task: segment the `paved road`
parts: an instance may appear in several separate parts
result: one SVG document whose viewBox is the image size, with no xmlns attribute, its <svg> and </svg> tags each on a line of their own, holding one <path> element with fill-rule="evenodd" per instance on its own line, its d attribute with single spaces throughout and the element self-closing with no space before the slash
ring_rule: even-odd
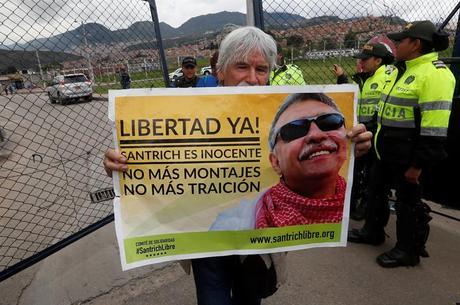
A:
<svg viewBox="0 0 460 305">
<path fill-rule="evenodd" d="M 29 93 L 4 96 L 0 96 L 0 125 L 4 131 L 6 142 L 0 144 L 0 228 L 2 232 L 0 236 L 0 270 L 17 262 L 74 233 L 108 215 L 112 212 L 111 201 L 95 204 L 90 202 L 90 193 L 111 186 L 111 181 L 105 174 L 101 165 L 103 153 L 112 143 L 111 131 L 107 116 L 107 100 L 100 100 L 84 103 L 75 103 L 64 106 L 50 103 L 46 93 Z"/>
<path fill-rule="evenodd" d="M 4 213 L 0 225 L 3 235 L 8 229 L 12 238 L 16 227 L 26 232 L 24 238 L 22 253 L 33 252 L 36 246 L 59 239 L 61 231 L 78 228 L 78 221 L 94 222 L 87 212 L 95 208 L 101 213 L 111 209 L 111 204 L 101 206 L 89 204 L 88 193 L 92 186 L 100 187 L 106 183 L 110 186 L 110 180 L 105 178 L 100 165 L 102 153 L 111 141 L 106 115 L 107 103 L 103 100 L 64 106 L 50 104 L 45 96 L 29 94 L 8 100 L 0 96 L 0 127 L 5 125 L 9 142 L 1 148 L 11 152 L 7 159 L 0 159 L 0 212 L 5 213 L 5 207 L 18 213 L 6 225 Z M 347 248 L 317 249 L 293 252 L 289 256 L 290 278 L 275 296 L 265 300 L 263 304 L 313 304 L 317 305 L 352 304 L 388 305 L 399 304 L 460 304 L 460 223 L 435 215 L 428 249 L 432 257 L 423 260 L 420 266 L 414 268 L 382 269 L 375 264 L 375 257 L 392 246 L 394 242 L 394 216 L 389 226 L 390 239 L 385 245 L 378 247 L 350 244 Z M 109 225 L 0 284 L 0 304 L 37 305 L 68 305 L 137 304 L 180 305 L 195 304 L 194 284 L 191 277 L 185 274 L 177 264 L 164 264 L 140 268 L 127 272 L 121 272 L 113 225 Z M 10 240 L 3 238 L 0 242 L 0 253 L 7 253 L 11 247 Z M 434 205 L 435 209 L 460 217 L 460 211 L 446 210 Z M 42 218 L 34 222 L 26 216 L 31 211 Z M 42 157 L 40 163 L 32 157 L 35 152 Z M 70 149 L 74 144 L 79 150 Z M 48 240 L 39 239 L 46 235 Z"/>
<path fill-rule="evenodd" d="M 394 215 L 391 219 L 387 230 L 391 238 L 383 245 L 378 247 L 350 244 L 346 248 L 314 249 L 293 252 L 289 253 L 289 268 L 290 272 L 288 282 L 273 296 L 263 301 L 264 305 L 280 304 L 285 305 L 353 305 L 357 304 L 376 305 L 419 305 L 432 304 L 455 305 L 460 302 L 460 278 L 458 274 L 460 267 L 460 222 L 434 215 L 431 234 L 428 247 L 431 257 L 423 260 L 419 266 L 412 268 L 382 269 L 375 262 L 375 257 L 393 246 L 394 242 Z M 113 226 L 109 225 L 104 228 L 79 241 L 33 267 L 5 281 L 0 284 L 0 304 L 35 305 L 144 305 L 148 304 L 163 305 L 189 305 L 196 304 L 193 280 L 175 263 L 139 268 L 126 272 L 120 272 L 119 258 L 114 238 Z M 460 211 L 448 210 L 433 204 L 433 208 L 460 218 Z M 356 222 L 351 226 L 359 226 Z"/>
<path fill-rule="evenodd" d="M 349 244 L 347 248 L 314 249 L 289 253 L 289 266 L 290 274 L 288 282 L 273 296 L 265 300 L 262 304 L 269 305 L 281 304 L 288 305 L 310 304 L 321 305 L 350 305 L 355 304 L 378 305 L 397 305 L 445 304 L 454 305 L 460 303 L 460 229 L 460 223 L 437 216 L 435 216 L 432 227 L 432 233 L 428 247 L 431 257 L 423 260 L 419 267 L 411 268 L 383 269 L 375 263 L 375 257 L 393 246 L 394 242 L 394 216 L 389 226 L 390 240 L 380 247 L 374 247 L 363 245 Z M 121 304 L 139 305 L 144 304 L 187 305 L 196 304 L 193 282 L 190 276 L 185 276 L 177 265 L 154 273 L 150 276 L 134 282 L 138 290 L 122 287 L 107 294 L 82 303 L 86 305 Z M 163 277 L 163 283 L 159 280 Z"/>
</svg>

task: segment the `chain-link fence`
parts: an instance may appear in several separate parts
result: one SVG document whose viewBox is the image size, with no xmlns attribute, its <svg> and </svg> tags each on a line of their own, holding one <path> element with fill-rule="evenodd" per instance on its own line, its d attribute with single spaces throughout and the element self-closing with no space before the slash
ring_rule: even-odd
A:
<svg viewBox="0 0 460 305">
<path fill-rule="evenodd" d="M 397 1 L 389 0 L 367 1 L 357 0 L 335 1 L 313 1 L 295 0 L 291 1 L 269 0 L 261 0 L 264 13 L 264 29 L 272 34 L 282 48 L 287 63 L 294 63 L 302 70 L 304 78 L 307 84 L 314 84 L 335 83 L 336 77 L 332 70 L 333 64 L 341 65 L 346 71 L 348 75 L 355 73 L 357 64 L 353 57 L 365 43 L 372 39 L 382 41 L 382 34 L 399 31 L 409 22 L 428 19 L 437 24 L 441 24 L 458 3 L 454 0 L 421 0 L 413 1 L 407 0 Z M 447 25 L 445 29 L 454 39 L 457 26 L 457 15 Z M 449 48 L 440 56 L 450 56 L 453 48 Z M 383 40 L 390 45 L 392 41 Z"/>
<path fill-rule="evenodd" d="M 60 0 L 32 1 L 7 0 L 0 3 L 0 224 L 0 269 L 2 277 L 14 266 L 69 238 L 111 215 L 113 194 L 111 179 L 107 177 L 102 166 L 103 153 L 112 145 L 112 135 L 107 116 L 107 89 L 165 86 L 149 3 L 140 0 L 106 1 L 68 1 Z"/>
<path fill-rule="evenodd" d="M 302 72 L 305 83 L 310 84 L 336 83 L 337 77 L 333 70 L 333 64 L 342 65 L 347 75 L 351 75 L 359 69 L 358 62 L 353 57 L 366 42 L 384 42 L 394 50 L 396 46 L 383 34 L 401 31 L 408 23 L 419 20 L 430 20 L 440 28 L 450 34 L 450 44 L 448 49 L 440 53 L 440 57 L 445 59 L 457 79 L 457 87 L 453 103 L 446 149 L 449 157 L 424 174 L 424 197 L 448 206 L 459 207 L 455 183 L 446 173 L 456 173 L 460 165 L 458 161 L 460 132 L 459 118 L 460 114 L 459 98 L 460 44 L 459 12 L 457 11 L 459 2 L 455 0 L 401 0 L 397 1 L 391 0 L 364 1 L 360 0 L 331 1 L 281 0 L 253 0 L 254 6 L 259 18 L 255 18 L 255 23 L 262 27 L 273 36 L 282 49 L 286 61 L 297 66 Z"/>
<path fill-rule="evenodd" d="M 107 91 L 111 89 L 166 86 L 163 74 L 167 64 L 159 58 L 163 51 L 156 41 L 159 25 L 152 22 L 152 1 L 130 0 L 65 1 L 61 0 L 3 0 L 0 4 L 0 263 L 1 276 L 12 267 L 111 215 L 111 180 L 103 173 L 102 162 L 103 153 L 111 144 L 111 127 L 107 119 Z M 429 19 L 437 23 L 443 21 L 456 4 L 454 0 L 380 1 L 375 2 L 352 0 L 333 2 L 261 0 L 265 29 L 275 37 L 283 49 L 286 60 L 300 66 L 307 84 L 336 82 L 331 69 L 334 63 L 341 64 L 349 74 L 354 72 L 357 63 L 352 57 L 367 40 L 383 33 L 400 30 L 407 21 Z M 208 59 L 229 27 L 223 25 L 229 23 L 242 24 L 242 16 L 231 12 L 225 17 L 207 16 L 206 19 L 222 23 L 223 32 L 213 24 L 201 36 L 190 30 L 203 27 L 189 24 L 180 35 L 165 25 L 161 28 L 162 34 L 171 34 L 163 41 L 172 72 L 179 64 L 182 57 L 188 55 L 197 56 L 200 66 L 208 66 Z M 456 17 L 444 28 L 453 34 L 456 29 Z M 449 50 L 442 55 L 450 55 Z"/>
</svg>

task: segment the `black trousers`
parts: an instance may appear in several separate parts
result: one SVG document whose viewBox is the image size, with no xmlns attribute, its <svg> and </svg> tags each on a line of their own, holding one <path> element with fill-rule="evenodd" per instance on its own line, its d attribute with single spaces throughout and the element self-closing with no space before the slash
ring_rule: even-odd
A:
<svg viewBox="0 0 460 305">
<path fill-rule="evenodd" d="M 376 158 L 374 152 L 370 152 L 362 156 L 355 159 L 354 167 L 353 180 L 353 184 L 351 194 L 351 202 L 350 211 L 354 212 L 358 209 L 358 206 L 363 207 L 367 206 L 370 180 L 369 180 L 372 167 L 374 165 Z"/>
<path fill-rule="evenodd" d="M 429 234 L 429 227 L 428 222 L 432 219 L 429 215 L 429 208 L 421 202 L 421 187 L 417 184 L 409 183 L 404 176 L 409 166 L 376 160 L 370 174 L 369 201 L 368 207 L 366 212 L 365 227 L 372 233 L 377 233 L 382 232 L 387 223 L 389 218 L 388 195 L 391 188 L 395 187 L 397 200 L 395 205 L 397 218 L 396 226 L 397 236 L 397 240 L 396 247 L 412 255 L 419 255 L 424 246 Z"/>
<path fill-rule="evenodd" d="M 243 287 L 237 279 L 242 265 L 240 261 L 240 257 L 236 255 L 230 256 L 214 257 L 195 259 L 192 260 L 192 264 L 197 296 L 197 301 L 198 305 L 261 305 L 261 299 L 252 295 L 250 287 Z"/>
<path fill-rule="evenodd" d="M 357 212 L 358 214 L 362 213 L 363 209 L 367 208 L 369 194 L 370 178 L 370 173 L 374 164 L 377 159 L 373 144 L 372 142 L 372 146 L 368 153 L 360 157 L 355 159 L 354 167 L 353 180 L 353 184 L 351 193 L 350 208 L 350 213 Z M 371 131 L 375 136 L 376 132 L 376 116 L 374 121 L 366 122 L 360 122 L 366 126 L 366 130 Z"/>
</svg>

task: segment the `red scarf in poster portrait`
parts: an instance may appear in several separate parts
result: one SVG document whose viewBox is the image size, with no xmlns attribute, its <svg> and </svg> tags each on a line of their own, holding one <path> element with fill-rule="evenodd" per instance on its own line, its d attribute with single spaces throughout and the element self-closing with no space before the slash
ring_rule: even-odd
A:
<svg viewBox="0 0 460 305">
<path fill-rule="evenodd" d="M 294 225 L 321 223 L 338 223 L 342 221 L 344 200 L 346 187 L 346 181 L 340 175 L 337 180 L 335 195 L 325 198 L 315 199 L 304 197 L 290 190 L 282 181 L 268 190 L 260 199 L 257 204 L 256 224 L 256 228 L 279 227 Z"/>
</svg>

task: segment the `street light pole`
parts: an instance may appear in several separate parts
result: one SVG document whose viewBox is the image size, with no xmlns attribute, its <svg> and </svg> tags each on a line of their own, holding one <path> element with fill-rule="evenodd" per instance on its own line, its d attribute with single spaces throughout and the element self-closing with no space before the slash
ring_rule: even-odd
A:
<svg viewBox="0 0 460 305">
<path fill-rule="evenodd" d="M 83 21 L 81 21 L 82 28 L 83 32 L 83 36 L 85 49 L 85 56 L 87 60 L 88 70 L 89 76 L 94 85 L 95 83 L 95 81 L 94 74 L 91 62 L 91 58 L 89 48 L 87 39 L 86 35 L 86 31 L 85 26 Z"/>
<path fill-rule="evenodd" d="M 43 83 L 43 87 L 44 89 L 46 88 L 46 84 L 44 79 L 43 72 L 39 56 L 38 50 L 35 51 L 38 65 L 39 69 L 40 76 Z"/>
<path fill-rule="evenodd" d="M 323 63 L 325 62 L 326 56 L 326 40 L 323 40 Z"/>
</svg>

